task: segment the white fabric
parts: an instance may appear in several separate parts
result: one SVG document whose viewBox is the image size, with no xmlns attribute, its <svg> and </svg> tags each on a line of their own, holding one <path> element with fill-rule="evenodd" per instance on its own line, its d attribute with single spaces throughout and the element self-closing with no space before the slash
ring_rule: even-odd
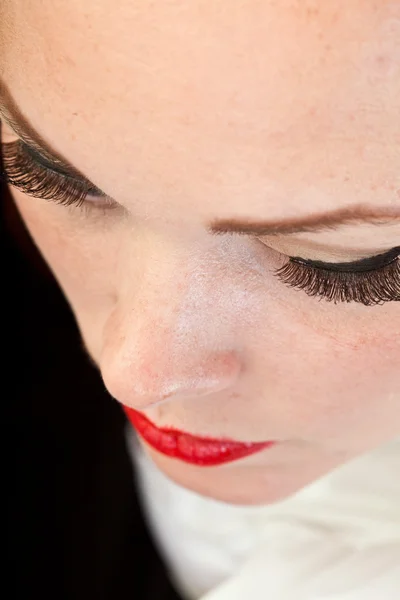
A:
<svg viewBox="0 0 400 600">
<path fill-rule="evenodd" d="M 138 466 L 143 504 L 154 536 L 177 588 L 186 600 L 347 600 L 400 600 L 400 438 L 371 453 L 346 464 L 282 502 L 260 507 L 238 507 L 207 499 L 180 487 L 163 475 L 141 449 L 133 431 L 128 429 L 128 443 L 132 457 Z"/>
</svg>

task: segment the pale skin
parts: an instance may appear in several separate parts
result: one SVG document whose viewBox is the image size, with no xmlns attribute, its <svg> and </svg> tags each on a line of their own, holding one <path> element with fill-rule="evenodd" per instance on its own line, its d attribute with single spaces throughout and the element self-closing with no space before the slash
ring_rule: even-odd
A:
<svg viewBox="0 0 400 600">
<path fill-rule="evenodd" d="M 159 426 L 172 426 L 195 434 L 249 441 L 280 440 L 276 447 L 224 466 L 202 468 L 185 464 L 145 447 L 159 467 L 178 483 L 204 495 L 234 503 L 269 503 L 286 498 L 340 465 L 400 436 L 400 305 L 395 300 L 378 306 L 320 301 L 282 283 L 272 272 L 290 255 L 321 261 L 348 262 L 380 253 L 400 245 L 400 3 L 381 0 L 268 1 L 200 0 L 159 2 L 120 0 L 117 11 L 112 0 L 5 0 L 0 21 L 0 75 L 26 119 L 46 142 L 119 205 L 115 210 L 68 208 L 12 190 L 15 201 L 34 239 L 57 278 L 75 314 L 87 350 L 99 368 L 107 389 L 117 401 L 143 412 Z M 361 205 L 394 213 L 379 224 L 355 223 L 324 231 L 272 236 L 212 235 L 207 225 L 216 220 L 283 221 Z M 18 139 L 3 114 L 3 141 Z"/>
</svg>

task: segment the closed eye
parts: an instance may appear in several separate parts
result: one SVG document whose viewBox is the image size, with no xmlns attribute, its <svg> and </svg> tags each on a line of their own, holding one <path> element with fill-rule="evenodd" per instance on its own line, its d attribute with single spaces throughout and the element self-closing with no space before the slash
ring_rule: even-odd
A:
<svg viewBox="0 0 400 600">
<path fill-rule="evenodd" d="M 93 207 L 98 206 L 102 208 L 114 208 L 117 204 L 88 180 L 84 178 L 76 178 L 57 170 L 52 166 L 48 166 L 45 159 L 38 157 L 36 152 L 27 147 L 25 143 L 20 140 L 1 144 L 3 165 L 0 175 L 5 181 L 27 195 L 55 202 L 67 206 L 81 206 L 87 201 Z"/>
<path fill-rule="evenodd" d="M 328 263 L 307 260 L 297 257 L 290 258 L 286 264 L 275 271 L 275 275 L 284 283 L 290 287 L 303 291 L 309 296 L 337 304 L 354 302 L 369 306 L 381 305 L 393 301 L 400 301 L 400 247 L 396 247 L 383 254 L 353 262 L 341 263 Z"/>
</svg>

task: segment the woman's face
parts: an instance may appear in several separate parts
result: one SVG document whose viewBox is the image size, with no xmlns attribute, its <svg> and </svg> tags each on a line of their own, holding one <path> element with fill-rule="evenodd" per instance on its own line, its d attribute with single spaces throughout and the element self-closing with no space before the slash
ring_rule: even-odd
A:
<svg viewBox="0 0 400 600">
<path fill-rule="evenodd" d="M 392 249 L 400 246 L 400 2 L 366 0 L 311 2 L 239 0 L 154 2 L 139 0 L 102 0 L 3 0 L 1 19 L 1 111 L 11 170 L 36 168 L 27 187 L 38 196 L 42 180 L 64 201 L 89 193 L 83 206 L 66 206 L 13 189 L 15 200 L 33 237 L 54 272 L 76 316 L 88 352 L 98 366 L 108 391 L 120 402 L 141 412 L 160 427 L 172 427 L 195 435 L 249 442 L 275 440 L 277 444 L 253 455 L 218 466 L 196 466 L 164 455 L 142 442 L 158 466 L 177 482 L 198 492 L 233 503 L 268 503 L 284 498 L 343 463 L 400 435 L 400 342 L 399 261 Z M 27 151 L 34 135 L 21 122 L 21 115 L 52 150 L 75 169 L 69 180 L 48 171 L 45 180 L 40 174 L 51 157 Z M 11 96 L 20 113 L 12 117 Z M 288 262 L 291 256 L 313 262 Z M 20 136 L 26 145 L 11 144 Z M 360 263 L 361 258 L 386 256 Z M 66 171 L 59 161 L 55 170 Z"/>
</svg>

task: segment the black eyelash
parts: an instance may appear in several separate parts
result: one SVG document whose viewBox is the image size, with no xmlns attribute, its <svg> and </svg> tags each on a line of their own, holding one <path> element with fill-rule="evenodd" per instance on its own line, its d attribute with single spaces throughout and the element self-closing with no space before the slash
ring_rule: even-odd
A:
<svg viewBox="0 0 400 600">
<path fill-rule="evenodd" d="M 96 196 L 96 189 L 88 183 L 84 183 L 57 172 L 41 164 L 34 158 L 21 140 L 1 144 L 3 165 L 0 174 L 0 178 L 24 193 L 41 199 L 50 200 L 62 205 L 69 206 L 76 205 L 81 207 L 88 195 Z"/>
<path fill-rule="evenodd" d="M 400 301 L 400 247 L 392 250 L 388 253 L 387 263 L 375 269 L 357 271 L 339 270 L 339 264 L 333 269 L 329 269 L 328 265 L 324 268 L 300 259 L 292 258 L 282 267 L 275 272 L 279 279 L 289 286 L 302 290 L 312 297 L 317 297 L 336 304 L 343 302 L 356 302 L 368 306 L 380 305 L 392 301 Z"/>
</svg>

